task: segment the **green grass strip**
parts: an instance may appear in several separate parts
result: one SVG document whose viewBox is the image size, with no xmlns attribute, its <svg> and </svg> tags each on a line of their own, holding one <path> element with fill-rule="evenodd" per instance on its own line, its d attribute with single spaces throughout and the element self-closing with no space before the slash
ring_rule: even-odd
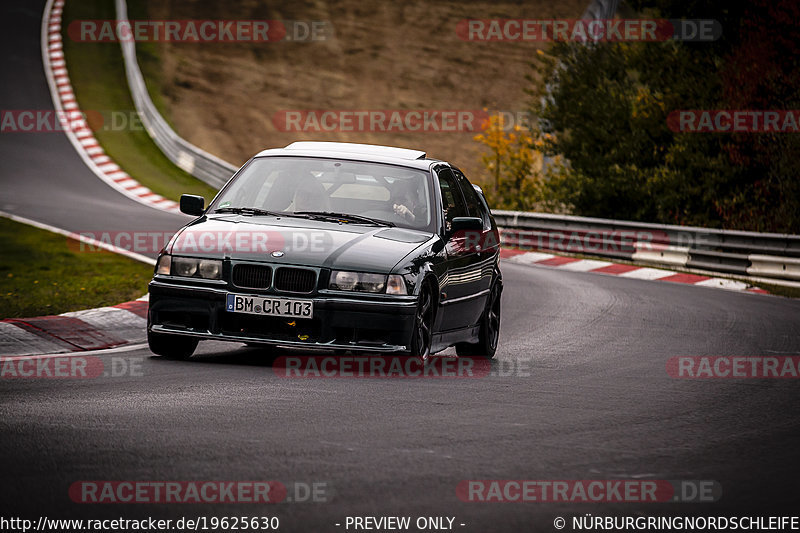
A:
<svg viewBox="0 0 800 533">
<path fill-rule="evenodd" d="M 81 251 L 81 243 L 63 236 L 0 217 L 0 248 L 3 252 L 0 256 L 0 318 L 20 318 L 56 314 L 90 308 L 113 305 L 138 298 L 147 293 L 147 285 L 152 276 L 153 267 L 114 253 L 97 251 Z"/>
</svg>

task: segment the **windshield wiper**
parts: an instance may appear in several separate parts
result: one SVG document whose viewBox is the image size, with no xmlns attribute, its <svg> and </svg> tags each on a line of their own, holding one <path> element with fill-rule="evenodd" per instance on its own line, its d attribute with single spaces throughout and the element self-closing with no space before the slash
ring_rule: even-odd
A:
<svg viewBox="0 0 800 533">
<path fill-rule="evenodd" d="M 311 218 L 307 215 L 303 214 L 297 214 L 289 212 L 276 212 L 253 207 L 224 207 L 213 210 L 213 213 L 224 213 L 241 214 L 251 216 L 267 216 L 284 217 L 307 218 Z"/>
<path fill-rule="evenodd" d="M 313 218 L 331 220 L 343 220 L 352 221 L 358 223 L 362 223 L 392 227 L 397 226 L 392 222 L 386 221 L 379 219 L 359 215 L 321 211 L 302 211 L 293 213 L 299 215 L 306 215 Z"/>
<path fill-rule="evenodd" d="M 231 213 L 248 215 L 255 216 L 265 215 L 266 216 L 281 216 L 286 215 L 283 213 L 275 212 L 252 207 L 224 207 L 213 210 L 214 213 Z"/>
</svg>

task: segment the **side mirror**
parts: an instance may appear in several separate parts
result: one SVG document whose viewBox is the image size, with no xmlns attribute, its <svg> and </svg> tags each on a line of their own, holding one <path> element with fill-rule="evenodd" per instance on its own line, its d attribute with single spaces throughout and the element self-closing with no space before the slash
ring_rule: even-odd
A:
<svg viewBox="0 0 800 533">
<path fill-rule="evenodd" d="M 450 235 L 460 231 L 483 231 L 483 219 L 476 217 L 455 217 L 451 222 Z"/>
<path fill-rule="evenodd" d="M 183 194 L 180 199 L 180 211 L 188 215 L 199 216 L 203 214 L 205 209 L 205 199 L 201 196 Z"/>
</svg>

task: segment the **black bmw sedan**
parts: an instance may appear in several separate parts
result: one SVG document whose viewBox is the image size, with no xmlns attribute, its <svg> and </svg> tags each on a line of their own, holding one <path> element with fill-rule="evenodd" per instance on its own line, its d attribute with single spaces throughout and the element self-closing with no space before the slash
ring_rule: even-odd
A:
<svg viewBox="0 0 800 533">
<path fill-rule="evenodd" d="M 254 345 L 319 348 L 343 351 L 405 354 L 421 358 L 455 345 L 458 355 L 495 356 L 499 334 L 502 278 L 499 266 L 499 233 L 483 194 L 455 166 L 427 157 L 424 152 L 392 147 L 330 142 L 296 142 L 282 149 L 265 150 L 248 161 L 220 191 L 207 208 L 203 197 L 184 195 L 180 202 L 182 212 L 198 217 L 177 232 L 161 252 L 149 287 L 148 342 L 153 353 L 173 358 L 190 358 L 200 339 L 236 341 Z"/>
</svg>

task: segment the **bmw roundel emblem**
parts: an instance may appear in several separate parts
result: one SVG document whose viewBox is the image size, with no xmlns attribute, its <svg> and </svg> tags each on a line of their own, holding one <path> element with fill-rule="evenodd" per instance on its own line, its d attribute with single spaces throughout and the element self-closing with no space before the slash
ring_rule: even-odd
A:
<svg viewBox="0 0 800 533">
<path fill-rule="evenodd" d="M 273 251 L 271 254 L 272 256 L 277 258 L 285 255 L 283 251 Z"/>
</svg>

